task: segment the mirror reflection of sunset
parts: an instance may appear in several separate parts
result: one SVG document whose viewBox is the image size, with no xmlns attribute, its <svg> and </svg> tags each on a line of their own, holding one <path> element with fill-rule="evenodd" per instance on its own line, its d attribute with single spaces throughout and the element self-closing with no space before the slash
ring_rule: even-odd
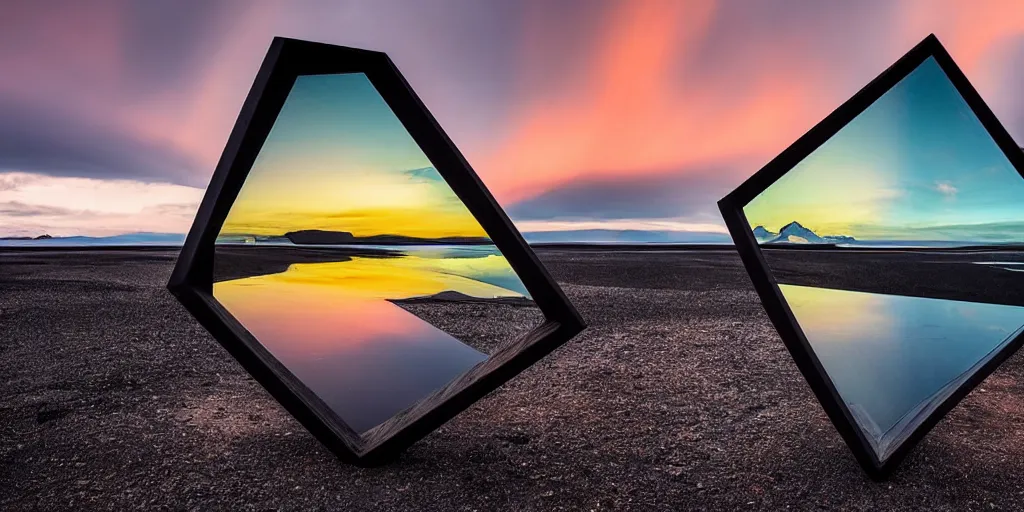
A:
<svg viewBox="0 0 1024 512">
<path fill-rule="evenodd" d="M 281 235 L 290 231 L 313 229 L 349 232 L 358 237 L 387 234 L 423 238 L 487 236 L 484 231 L 435 169 L 363 73 L 303 76 L 297 79 L 222 228 L 222 234 Z"/>
<path fill-rule="evenodd" d="M 356 299 L 349 290 L 302 280 L 265 279 L 266 276 L 214 284 L 214 296 L 226 308 L 275 355 L 318 356 L 366 344 L 386 335 L 399 335 L 406 337 L 424 328 L 423 322 L 385 301 Z M 286 343 L 278 341 L 293 340 Z"/>
<path fill-rule="evenodd" d="M 214 283 L 213 295 L 268 351 L 355 430 L 362 433 L 407 408 L 488 357 L 385 299 L 427 295 L 451 289 L 476 297 L 519 296 L 514 292 L 467 278 L 434 272 L 423 258 L 401 258 L 355 258 L 347 262 L 292 265 L 286 272 Z"/>
<path fill-rule="evenodd" d="M 275 286 L 301 284 L 309 291 L 319 293 L 324 289 L 339 289 L 344 293 L 329 292 L 326 296 L 341 300 L 360 299 L 401 299 L 434 294 L 445 291 L 456 291 L 472 297 L 490 298 L 497 297 L 522 297 L 523 294 L 459 274 L 502 273 L 509 268 L 507 261 L 502 256 L 490 256 L 479 258 L 454 258 L 439 260 L 414 256 L 406 256 L 399 258 L 354 258 L 350 261 L 331 263 L 299 264 L 292 265 L 286 272 L 230 281 L 215 283 L 215 295 L 233 290 L 244 290 L 256 286 Z M 239 291 L 240 296 L 234 300 L 245 301 L 244 293 Z M 444 268 L 450 272 L 437 271 Z"/>
<path fill-rule="evenodd" d="M 487 354 L 436 327 L 446 315 L 465 307 L 512 299 L 532 303 L 526 287 L 477 221 L 424 154 L 364 73 L 298 76 L 223 225 L 217 242 L 233 248 L 219 253 L 223 266 L 242 269 L 227 280 L 214 283 L 213 296 L 281 363 L 357 431 L 365 431 L 409 407 L 487 358 Z M 308 254 L 324 255 L 325 262 L 302 260 Z"/>
</svg>

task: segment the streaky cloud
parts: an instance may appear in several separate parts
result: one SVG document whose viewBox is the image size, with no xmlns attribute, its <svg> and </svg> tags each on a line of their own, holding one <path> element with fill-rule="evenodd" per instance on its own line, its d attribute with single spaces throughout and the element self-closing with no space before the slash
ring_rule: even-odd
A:
<svg viewBox="0 0 1024 512">
<path fill-rule="evenodd" d="M 188 155 L 156 142 L 135 137 L 130 132 L 110 129 L 93 120 L 68 116 L 42 108 L 17 104 L 0 98 L 0 171 L 10 170 L 66 177 L 86 176 L 101 179 L 128 179 L 149 182 L 163 182 L 198 187 L 206 185 L 205 179 L 200 180 L 202 164 Z"/>
<path fill-rule="evenodd" d="M 719 173 L 695 169 L 635 177 L 593 178 L 576 179 L 530 198 L 512 204 L 507 209 L 512 218 L 518 220 L 558 219 L 627 219 L 692 217 L 720 223 L 715 205 L 717 200 L 726 194 L 733 183 L 729 173 Z"/>
</svg>

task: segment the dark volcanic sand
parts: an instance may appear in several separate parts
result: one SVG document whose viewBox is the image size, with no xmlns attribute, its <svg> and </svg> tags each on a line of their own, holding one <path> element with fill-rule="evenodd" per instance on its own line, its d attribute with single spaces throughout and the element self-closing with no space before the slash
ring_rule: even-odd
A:
<svg viewBox="0 0 1024 512">
<path fill-rule="evenodd" d="M 973 393 L 920 444 L 888 483 L 874 483 L 864 476 L 816 402 L 766 318 L 735 253 L 730 252 L 574 252 L 545 250 L 539 254 L 591 325 L 586 332 L 409 449 L 394 465 L 368 470 L 341 465 L 276 404 L 163 289 L 175 256 L 174 252 L 0 252 L 0 510 L 165 508 L 172 509 L 496 510 L 687 509 L 761 510 L 834 508 L 900 510 L 1024 510 L 1024 360 L 1015 355 Z"/>
<path fill-rule="evenodd" d="M 800 250 L 773 249 L 764 251 L 765 258 L 772 270 L 777 281 L 782 283 L 868 292 L 1006 304 L 1024 306 L 1024 272 L 1010 271 L 995 265 L 974 264 L 969 262 L 1024 262 L 1024 253 L 1016 251 L 952 251 L 942 252 L 931 250 L 921 252 L 894 250 Z"/>
</svg>

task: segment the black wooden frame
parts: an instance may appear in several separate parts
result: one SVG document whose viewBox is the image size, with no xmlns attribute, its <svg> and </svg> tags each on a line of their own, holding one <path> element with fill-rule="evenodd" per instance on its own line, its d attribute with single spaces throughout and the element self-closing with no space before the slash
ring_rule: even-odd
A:
<svg viewBox="0 0 1024 512">
<path fill-rule="evenodd" d="M 885 480 L 919 441 L 952 409 L 1003 362 L 1017 351 L 1024 342 L 1024 333 L 1007 343 L 949 396 L 909 434 L 888 458 L 880 461 L 812 349 L 782 294 L 742 209 L 751 201 L 834 135 L 929 58 L 934 58 L 1013 166 L 1024 179 L 1024 154 L 935 36 L 931 34 L 925 39 L 718 203 L 721 212 L 747 271 L 770 319 L 795 362 L 830 419 L 860 464 L 872 479 Z"/>
<path fill-rule="evenodd" d="M 453 143 L 435 120 L 385 53 L 278 37 L 273 40 L 232 131 L 170 278 L 168 289 L 217 340 L 278 402 L 341 460 L 361 466 L 375 466 L 396 458 L 400 452 L 585 329 L 584 321 Z M 521 279 L 545 318 L 545 322 L 511 343 L 506 344 L 450 384 L 360 436 L 274 358 L 212 295 L 215 240 L 298 75 L 364 73 L 454 192 L 467 207 Z"/>
</svg>

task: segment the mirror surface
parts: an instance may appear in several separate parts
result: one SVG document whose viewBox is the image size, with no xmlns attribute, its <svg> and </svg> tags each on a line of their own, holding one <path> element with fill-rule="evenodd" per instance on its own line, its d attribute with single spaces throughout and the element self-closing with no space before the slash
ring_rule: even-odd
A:
<svg viewBox="0 0 1024 512">
<path fill-rule="evenodd" d="M 743 208 L 745 216 L 785 300 L 814 353 L 878 457 L 883 462 L 937 407 L 1000 349 L 1021 334 L 1024 316 L 1024 182 L 933 57 L 929 59 Z"/>
<path fill-rule="evenodd" d="M 480 225 L 432 165 L 364 73 L 298 76 L 219 233 L 215 254 L 213 297 L 279 362 L 357 433 L 363 433 L 433 394 L 544 320 L 520 279 Z"/>
</svg>

